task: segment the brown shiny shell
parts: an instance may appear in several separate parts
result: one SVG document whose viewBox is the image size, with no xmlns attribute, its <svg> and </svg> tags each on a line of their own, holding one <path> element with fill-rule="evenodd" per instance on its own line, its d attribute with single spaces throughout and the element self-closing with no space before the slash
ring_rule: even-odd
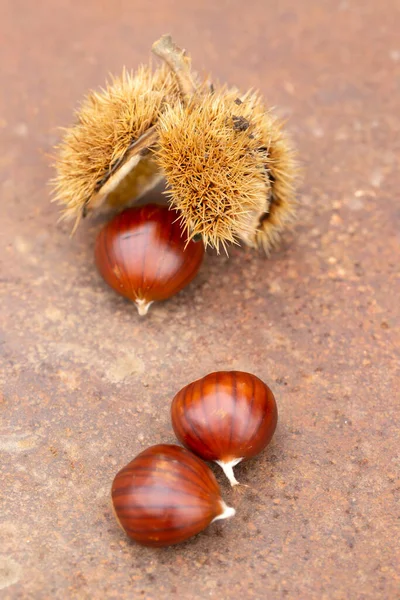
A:
<svg viewBox="0 0 400 600">
<path fill-rule="evenodd" d="M 199 269 L 204 255 L 204 246 L 202 242 L 187 241 L 177 220 L 177 212 L 164 206 L 150 204 L 144 206 L 130 208 L 115 216 L 98 234 L 95 247 L 95 259 L 98 270 L 108 285 L 121 295 L 137 303 L 145 301 L 147 303 L 164 300 L 176 294 L 192 281 Z"/>
<path fill-rule="evenodd" d="M 174 398 L 171 407 L 172 424 L 177 438 L 190 450 L 205 460 L 230 462 L 236 459 L 253 457 L 262 451 L 270 441 L 276 428 L 278 415 L 274 395 L 267 385 L 254 375 L 238 371 L 215 372 L 184 387 Z"/>
<path fill-rule="evenodd" d="M 129 537 L 144 545 L 153 546 L 164 546 L 179 543 L 203 530 L 217 517 L 223 514 L 226 507 L 221 498 L 218 483 L 208 466 L 195 456 L 183 448 L 175 445 L 155 445 L 142 452 L 116 475 L 112 485 L 112 501 L 118 521 Z"/>
</svg>

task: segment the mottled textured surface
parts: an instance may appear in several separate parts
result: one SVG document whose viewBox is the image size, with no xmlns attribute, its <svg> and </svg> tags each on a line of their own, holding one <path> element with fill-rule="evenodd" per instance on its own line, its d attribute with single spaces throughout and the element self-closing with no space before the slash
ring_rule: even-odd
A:
<svg viewBox="0 0 400 600">
<path fill-rule="evenodd" d="M 399 265 L 400 13 L 398 0 L 329 0 L 228 2 L 167 0 L 163 2 L 40 0 L 0 3 L 1 90 L 0 95 L 0 222 L 1 226 L 0 437 L 0 595 L 6 599 L 33 598 L 255 599 L 372 600 L 400 598 L 399 499 Z M 104 286 L 93 265 L 93 243 L 101 222 L 86 222 L 72 241 L 66 225 L 57 223 L 57 207 L 48 203 L 49 153 L 58 136 L 57 126 L 70 123 L 72 109 L 88 87 L 101 85 L 107 74 L 147 59 L 150 44 L 167 30 L 192 52 L 194 63 L 241 87 L 258 87 L 288 120 L 304 166 L 299 221 L 269 260 L 247 250 L 233 248 L 230 259 L 209 254 L 196 282 L 173 300 L 153 308 L 143 321 L 133 307 Z M 252 371 L 271 386 L 279 403 L 280 423 L 270 448 L 260 457 L 237 468 L 237 476 L 252 487 L 239 494 L 217 473 L 225 499 L 237 508 L 236 518 L 213 525 L 193 540 L 167 550 L 143 549 L 129 542 L 115 523 L 109 504 L 110 486 L 115 472 L 149 444 L 174 441 L 169 416 L 169 402 L 180 387 L 212 370 L 231 368 Z"/>
</svg>

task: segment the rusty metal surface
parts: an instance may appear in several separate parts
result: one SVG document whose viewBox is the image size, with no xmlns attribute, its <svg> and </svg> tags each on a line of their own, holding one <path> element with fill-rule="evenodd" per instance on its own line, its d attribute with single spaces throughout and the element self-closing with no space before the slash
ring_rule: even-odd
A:
<svg viewBox="0 0 400 600">
<path fill-rule="evenodd" d="M 228 2 L 172 0 L 152 3 L 129 0 L 14 2 L 0 4 L 1 89 L 0 96 L 0 225 L 1 229 L 0 434 L 0 596 L 7 599 L 31 598 L 260 599 L 384 599 L 400 597 L 399 498 L 399 249 L 400 43 L 398 35 L 400 12 L 398 0 L 328 0 Z M 131 305 L 106 288 L 93 267 L 93 240 L 101 222 L 86 222 L 72 241 L 66 225 L 57 223 L 57 207 L 48 204 L 49 153 L 58 136 L 57 126 L 69 123 L 73 107 L 88 87 L 102 84 L 107 74 L 147 59 L 149 46 L 161 34 L 169 31 L 191 51 L 194 63 L 243 88 L 255 86 L 287 117 L 304 166 L 299 221 L 269 260 L 245 249 L 233 249 L 229 260 L 209 254 L 197 282 L 171 301 L 152 308 L 147 319 L 140 320 Z M 225 498 L 237 507 L 236 519 L 213 526 L 188 543 L 166 550 L 146 550 L 129 542 L 115 524 L 109 505 L 110 484 L 116 471 L 149 444 L 174 441 L 169 418 L 169 402 L 181 386 L 217 368 L 253 371 L 273 388 L 280 406 L 280 422 L 273 443 L 263 455 L 237 469 L 237 476 L 252 487 L 240 494 L 231 491 L 218 474 Z"/>
</svg>

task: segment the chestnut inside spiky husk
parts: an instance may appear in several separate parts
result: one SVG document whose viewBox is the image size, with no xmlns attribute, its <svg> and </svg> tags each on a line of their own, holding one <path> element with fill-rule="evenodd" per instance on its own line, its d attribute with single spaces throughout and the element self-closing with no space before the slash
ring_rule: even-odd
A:
<svg viewBox="0 0 400 600">
<path fill-rule="evenodd" d="M 199 82 L 192 73 L 189 56 L 173 43 L 170 36 L 164 36 L 153 45 L 153 52 L 166 63 L 155 71 L 143 66 L 133 75 L 126 71 L 100 92 L 91 93 L 85 100 L 77 114 L 77 123 L 66 131 L 58 150 L 56 165 L 57 175 L 54 181 L 56 199 L 64 205 L 64 217 L 79 219 L 88 213 L 102 208 L 121 209 L 132 203 L 165 177 L 169 202 L 179 212 L 181 223 L 190 238 L 201 236 L 206 244 L 218 249 L 230 243 L 242 241 L 252 247 L 261 247 L 267 252 L 278 240 L 281 232 L 294 215 L 296 204 L 294 189 L 296 170 L 294 153 L 278 118 L 265 108 L 259 96 L 251 91 L 243 95 L 236 89 L 210 85 L 208 81 Z"/>
<path fill-rule="evenodd" d="M 55 198 L 63 207 L 63 217 L 78 220 L 87 213 L 105 207 L 124 207 L 156 185 L 162 177 L 153 155 L 149 150 L 158 138 L 154 127 L 160 114 L 179 98 L 179 89 L 175 77 L 168 67 L 164 65 L 154 70 L 142 65 L 134 75 L 125 69 L 120 77 L 115 78 L 102 90 L 90 93 L 84 100 L 76 115 L 76 123 L 66 130 L 59 146 L 55 165 L 57 174 L 54 180 Z"/>
</svg>

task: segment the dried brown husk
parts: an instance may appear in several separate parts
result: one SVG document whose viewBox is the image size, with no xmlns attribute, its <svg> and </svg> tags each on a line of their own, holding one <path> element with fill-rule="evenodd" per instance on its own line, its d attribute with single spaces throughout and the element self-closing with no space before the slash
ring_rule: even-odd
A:
<svg viewBox="0 0 400 600">
<path fill-rule="evenodd" d="M 63 206 L 62 217 L 75 220 L 75 228 L 82 217 L 93 211 L 120 209 L 134 202 L 165 177 L 170 205 L 179 211 L 182 225 L 189 237 L 202 236 L 205 244 L 219 249 L 231 243 L 243 242 L 249 246 L 269 252 L 279 239 L 282 231 L 294 218 L 296 206 L 295 184 L 298 173 L 294 150 L 279 118 L 265 107 L 260 96 L 252 91 L 242 95 L 237 89 L 199 80 L 192 72 L 190 60 L 185 51 L 176 46 L 170 36 L 163 36 L 153 46 L 153 52 L 165 62 L 156 69 L 142 65 L 134 74 L 125 70 L 102 90 L 88 94 L 77 113 L 75 125 L 64 130 L 64 136 L 57 150 L 56 165 L 57 174 L 53 182 L 56 200 Z"/>
<path fill-rule="evenodd" d="M 121 76 L 114 78 L 100 91 L 90 92 L 77 111 L 75 124 L 64 130 L 64 135 L 57 149 L 55 164 L 56 176 L 52 183 L 54 187 L 54 199 L 61 204 L 63 217 L 78 222 L 86 213 L 102 208 L 116 208 L 125 206 L 153 187 L 162 177 L 151 150 L 157 140 L 156 122 L 163 111 L 179 99 L 180 92 L 175 76 L 165 64 L 153 70 L 150 66 L 141 66 L 134 74 L 124 69 Z"/>
<path fill-rule="evenodd" d="M 165 111 L 159 121 L 159 140 L 156 152 L 158 162 L 165 174 L 168 190 L 168 196 L 173 207 L 180 211 L 182 223 L 190 237 L 201 235 L 205 243 L 218 250 L 230 243 L 241 241 L 252 247 L 261 247 L 267 252 L 276 243 L 283 228 L 293 219 L 296 203 L 294 188 L 296 173 L 295 155 L 291 145 L 283 130 L 281 121 L 265 108 L 259 95 L 252 92 L 243 95 L 236 89 L 216 86 L 211 92 L 201 94 L 186 106 L 179 102 Z"/>
</svg>

